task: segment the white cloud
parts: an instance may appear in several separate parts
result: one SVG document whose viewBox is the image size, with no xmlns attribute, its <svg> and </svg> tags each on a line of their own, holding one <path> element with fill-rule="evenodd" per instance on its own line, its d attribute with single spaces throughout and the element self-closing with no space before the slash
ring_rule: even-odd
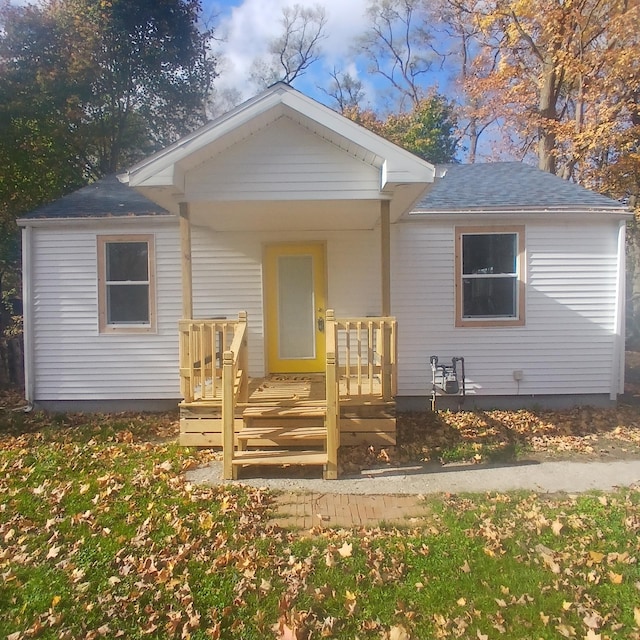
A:
<svg viewBox="0 0 640 640">
<path fill-rule="evenodd" d="M 215 82 L 218 93 L 230 92 L 238 93 L 244 99 L 253 96 L 257 90 L 249 81 L 251 67 L 255 59 L 267 55 L 269 41 L 281 33 L 282 8 L 296 4 L 306 7 L 315 7 L 318 3 L 325 8 L 327 17 L 326 39 L 322 41 L 323 58 L 311 67 L 297 85 L 301 90 L 321 100 L 324 96 L 315 88 L 319 85 L 327 87 L 330 83 L 329 72 L 335 68 L 339 71 L 348 71 L 353 75 L 359 72 L 354 62 L 353 44 L 366 28 L 365 10 L 369 0 L 276 0 L 244 0 L 238 6 L 228 7 L 219 6 L 217 10 L 219 17 L 215 35 L 225 38 L 220 47 L 221 59 L 220 76 Z"/>
</svg>

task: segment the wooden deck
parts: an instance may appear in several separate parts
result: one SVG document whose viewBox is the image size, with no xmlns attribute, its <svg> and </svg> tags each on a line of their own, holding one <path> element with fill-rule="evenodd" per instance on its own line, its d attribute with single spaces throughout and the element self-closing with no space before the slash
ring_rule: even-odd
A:
<svg viewBox="0 0 640 640">
<path fill-rule="evenodd" d="M 225 479 L 235 478 L 240 468 L 251 465 L 323 465 L 325 479 L 338 478 L 338 450 L 341 445 L 366 444 L 395 444 L 395 407 L 397 335 L 395 317 L 336 319 L 333 310 L 327 309 L 325 316 L 326 355 L 324 374 L 279 374 L 260 379 L 248 379 L 247 313 L 239 312 L 237 321 L 182 319 L 179 324 L 181 390 L 185 399 L 180 405 L 181 425 L 180 441 L 182 445 L 223 447 L 223 475 Z"/>
<path fill-rule="evenodd" d="M 267 447 L 298 446 L 316 441 L 321 444 L 324 437 L 323 431 L 326 409 L 325 374 L 297 375 L 277 375 L 250 380 L 248 402 L 237 404 L 234 429 L 237 439 L 250 447 Z M 379 382 L 372 395 L 347 396 L 347 387 L 357 388 L 357 380 L 342 379 L 339 384 L 340 402 L 340 423 L 341 445 L 369 444 L 374 445 L 395 445 L 395 402 L 381 400 Z M 180 403 L 181 421 L 180 443 L 184 445 L 222 447 L 221 394 L 217 393 L 212 399 Z"/>
</svg>

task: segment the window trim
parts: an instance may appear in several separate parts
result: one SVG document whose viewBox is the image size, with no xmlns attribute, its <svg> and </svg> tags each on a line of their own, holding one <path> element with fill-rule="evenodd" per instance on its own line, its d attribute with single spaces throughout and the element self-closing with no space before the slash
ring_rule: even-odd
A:
<svg viewBox="0 0 640 640">
<path fill-rule="evenodd" d="M 137 334 L 142 333 L 156 333 L 156 297 L 155 274 L 155 238 L 153 234 L 132 234 L 128 235 L 97 235 L 98 288 L 98 315 L 99 333 Z M 110 324 L 107 320 L 107 291 L 106 268 L 106 245 L 113 243 L 126 243 L 128 242 L 146 242 L 148 249 L 148 277 L 149 297 L 149 322 L 142 324 Z"/>
<path fill-rule="evenodd" d="M 455 226 L 455 327 L 509 327 L 525 325 L 525 311 L 526 307 L 525 300 L 526 283 L 525 258 L 525 225 L 512 225 L 508 226 Z M 516 289 L 517 297 L 517 317 L 480 318 L 476 319 L 463 317 L 463 269 L 462 260 L 463 244 L 462 240 L 464 235 L 478 235 L 513 234 L 517 234 L 517 269 L 516 273 L 517 285 Z"/>
</svg>

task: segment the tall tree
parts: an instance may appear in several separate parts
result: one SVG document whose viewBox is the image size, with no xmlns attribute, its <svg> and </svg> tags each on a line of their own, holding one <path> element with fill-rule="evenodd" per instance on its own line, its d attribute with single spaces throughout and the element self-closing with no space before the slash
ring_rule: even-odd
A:
<svg viewBox="0 0 640 640">
<path fill-rule="evenodd" d="M 250 77 L 259 87 L 264 88 L 276 82 L 281 81 L 291 84 L 306 72 L 310 66 L 319 59 L 321 52 L 321 42 L 326 37 L 325 30 L 327 19 L 325 9 L 319 4 L 312 7 L 306 7 L 296 4 L 290 7 L 283 8 L 281 21 L 282 33 L 269 43 L 269 60 L 258 59 L 254 62 Z"/>
<path fill-rule="evenodd" d="M 497 63 L 491 72 L 474 83 L 475 95 L 492 96 L 495 107 L 518 131 L 522 140 L 536 150 L 540 168 L 569 178 L 573 177 L 586 182 L 594 167 L 600 167 L 607 154 L 602 153 L 614 138 L 619 142 L 631 132 L 632 114 L 638 110 L 634 98 L 640 88 L 640 37 L 637 26 L 640 22 L 640 5 L 637 0 L 573 0 L 565 2 L 554 0 L 490 0 L 468 0 L 468 6 L 484 36 L 484 57 L 495 58 Z"/>
<path fill-rule="evenodd" d="M 411 111 L 395 114 L 391 114 L 384 120 L 379 119 L 372 111 L 355 108 L 346 109 L 344 115 L 429 162 L 436 164 L 455 161 L 458 142 L 456 135 L 456 118 L 453 104 L 440 94 L 433 93 L 419 101 Z"/>
<path fill-rule="evenodd" d="M 359 49 L 369 62 L 369 72 L 384 78 L 396 100 L 397 107 L 402 111 L 407 110 L 418 104 L 425 95 L 428 79 L 435 62 L 443 60 L 440 55 L 433 46 L 433 33 L 429 28 L 432 18 L 425 0 L 371 0 L 367 10 L 370 26 L 360 39 L 358 45 Z"/>
<path fill-rule="evenodd" d="M 440 19 L 434 22 L 439 49 L 445 61 L 444 67 L 453 79 L 447 90 L 456 101 L 460 130 L 460 136 L 464 143 L 467 161 L 471 164 L 475 162 L 479 152 L 479 145 L 483 133 L 496 122 L 496 114 L 488 108 L 483 96 L 471 90 L 477 78 L 485 76 L 492 70 L 495 61 L 488 57 L 483 58 L 484 68 L 479 64 L 479 54 L 481 50 L 480 31 L 474 19 L 474 15 L 470 9 L 468 0 L 435 0 L 431 7 Z"/>
<path fill-rule="evenodd" d="M 199 31 L 197 21 L 200 8 L 198 0 L 137 0 L 114 0 L 97 3 L 92 0 L 50 0 L 44 4 L 24 7 L 3 5 L 0 16 L 3 28 L 0 38 L 0 64 L 3 70 L 0 103 L 13 114 L 8 122 L 11 127 L 24 111 L 23 106 L 28 102 L 37 126 L 46 119 L 54 121 L 60 146 L 70 145 L 74 150 L 74 160 L 87 177 L 96 177 L 111 172 L 185 133 L 204 121 L 204 106 L 212 75 L 213 61 L 206 54 L 207 34 Z"/>
<path fill-rule="evenodd" d="M 0 4 L 0 342 L 0 374 L 2 370 L 7 313 L 1 313 L 9 289 L 17 288 L 19 272 L 19 239 L 15 223 L 16 217 L 91 180 L 115 171 L 204 122 L 204 105 L 216 69 L 208 47 L 208 33 L 198 29 L 199 0 L 111 0 L 99 3 L 92 0 L 46 0 L 36 5 Z"/>
<path fill-rule="evenodd" d="M 478 71 L 472 65 L 479 51 L 478 28 L 468 7 L 468 0 L 370 0 L 367 12 L 369 23 L 366 33 L 359 39 L 359 51 L 369 61 L 369 70 L 385 79 L 387 83 L 390 109 L 402 112 L 413 109 L 437 86 L 446 91 L 456 109 L 460 138 L 470 162 L 475 162 L 481 135 L 496 117 L 487 110 L 482 111 L 483 101 L 479 96 L 470 94 L 467 88 L 469 82 Z"/>
<path fill-rule="evenodd" d="M 328 88 L 321 88 L 322 91 L 334 101 L 334 106 L 339 112 L 343 114 L 348 111 L 358 110 L 365 95 L 362 81 L 348 72 L 340 72 L 334 66 L 334 70 L 330 73 L 331 82 Z"/>
</svg>

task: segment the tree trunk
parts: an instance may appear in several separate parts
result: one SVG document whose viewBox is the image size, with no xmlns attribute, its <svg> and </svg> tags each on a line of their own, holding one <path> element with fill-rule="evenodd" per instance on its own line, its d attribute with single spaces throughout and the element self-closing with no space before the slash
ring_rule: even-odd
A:
<svg viewBox="0 0 640 640">
<path fill-rule="evenodd" d="M 557 120 L 556 106 L 557 100 L 557 74 L 553 61 L 546 60 L 543 64 L 543 72 L 542 85 L 540 91 L 539 106 L 538 110 L 541 121 L 538 130 L 538 150 L 539 168 L 544 171 L 556 174 L 556 161 L 554 153 L 556 142 L 556 137 L 552 127 Z"/>
</svg>

